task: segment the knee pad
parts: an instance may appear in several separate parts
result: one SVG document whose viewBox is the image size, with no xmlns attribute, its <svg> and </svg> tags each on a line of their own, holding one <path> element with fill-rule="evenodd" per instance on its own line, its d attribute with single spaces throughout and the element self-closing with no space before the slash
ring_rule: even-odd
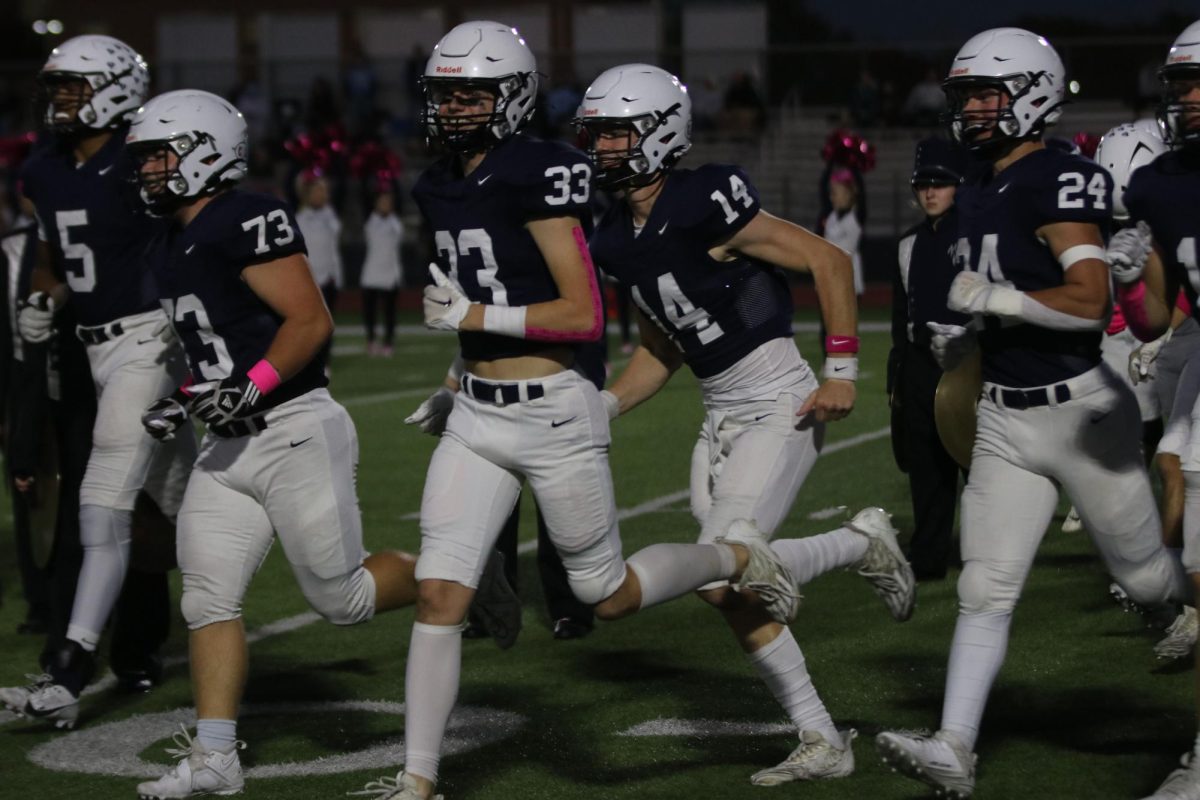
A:
<svg viewBox="0 0 1200 800">
<path fill-rule="evenodd" d="M 238 619 L 242 616 L 241 598 L 223 598 L 202 585 L 190 585 L 189 577 L 185 575 L 181 604 L 181 612 L 189 630 L 196 630 L 215 623 Z"/>
<path fill-rule="evenodd" d="M 998 565 L 984 563 L 977 561 L 970 561 L 965 564 L 957 584 L 960 610 L 963 614 L 1010 613 L 1014 609 L 1020 592 L 1021 580 L 1019 576 L 1006 574 Z"/>
<path fill-rule="evenodd" d="M 371 619 L 375 610 L 375 582 L 370 572 L 361 565 L 348 574 L 334 578 L 320 578 L 311 573 L 301 579 L 301 588 L 310 605 L 325 619 L 335 625 L 354 625 Z"/>
<path fill-rule="evenodd" d="M 622 563 L 618 576 L 611 571 L 582 573 L 568 570 L 568 582 L 572 592 L 580 602 L 589 605 L 594 605 L 614 594 L 624 581 L 625 577 L 625 567 Z"/>
<path fill-rule="evenodd" d="M 1116 581 L 1132 600 L 1139 605 L 1150 608 L 1164 604 L 1173 599 L 1174 591 L 1173 566 L 1170 562 L 1171 558 L 1164 549 L 1162 558 L 1157 558 L 1132 566 L 1118 575 L 1114 575 Z"/>
<path fill-rule="evenodd" d="M 131 540 L 132 510 L 118 510 L 91 504 L 80 505 L 80 541 L 84 548 L 99 548 L 110 549 L 114 552 L 121 553 L 123 558 L 127 559 Z"/>
</svg>

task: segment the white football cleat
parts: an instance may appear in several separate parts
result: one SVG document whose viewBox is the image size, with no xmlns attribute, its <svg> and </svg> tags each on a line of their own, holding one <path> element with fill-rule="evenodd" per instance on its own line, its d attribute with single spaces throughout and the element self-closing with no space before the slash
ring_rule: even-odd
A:
<svg viewBox="0 0 1200 800">
<path fill-rule="evenodd" d="M 839 731 L 842 742 L 830 743 L 820 732 L 807 730 L 800 733 L 800 743 L 784 761 L 774 767 L 758 771 L 750 779 L 752 784 L 760 786 L 773 786 L 794 781 L 816 780 L 845 777 L 853 773 L 855 764 L 851 743 L 858 733 L 851 729 Z"/>
<path fill-rule="evenodd" d="M 75 727 L 79 711 L 79 699 L 65 687 L 57 683 L 48 675 L 41 675 L 36 683 L 23 689 L 5 690 L 15 692 L 28 691 L 24 707 L 19 713 L 27 717 L 43 719 L 54 724 L 56 728 L 69 730 Z"/>
<path fill-rule="evenodd" d="M 41 674 L 26 674 L 27 684 L 23 686 L 5 687 L 0 687 L 0 703 L 9 710 L 21 716 L 25 716 L 25 707 L 30 696 L 36 691 L 46 685 L 53 683 L 53 679 L 50 675 L 43 673 Z"/>
<path fill-rule="evenodd" d="M 800 603 L 801 597 L 792 574 L 770 547 L 765 537 L 752 522 L 742 519 L 733 521 L 725 535 L 716 539 L 716 543 L 741 545 L 746 548 L 749 558 L 747 565 L 736 585 L 736 589 L 753 591 L 760 597 L 772 619 L 785 626 L 795 619 Z"/>
<path fill-rule="evenodd" d="M 1181 762 L 1181 767 L 1171 772 L 1153 795 L 1143 798 L 1143 800 L 1200 800 L 1200 772 L 1191 753 L 1183 755 Z"/>
<path fill-rule="evenodd" d="M 167 748 L 168 754 L 179 759 L 178 763 L 159 779 L 140 783 L 137 788 L 138 796 L 144 800 L 163 800 L 210 795 L 226 796 L 242 793 L 244 786 L 243 774 L 237 750 L 245 748 L 245 742 L 238 741 L 228 752 L 207 749 L 198 740 L 191 737 L 184 726 L 172 736 L 177 747 Z"/>
<path fill-rule="evenodd" d="M 936 796 L 957 800 L 968 799 L 974 790 L 976 756 L 966 751 L 956 737 L 940 730 L 931 737 L 921 736 L 897 732 L 882 732 L 875 737 L 876 748 L 884 762 L 898 772 L 921 781 L 934 788 Z"/>
<path fill-rule="evenodd" d="M 426 800 L 418 791 L 416 779 L 402 771 L 395 778 L 385 777 L 368 782 L 363 790 L 347 793 L 351 796 L 364 796 L 371 797 L 377 800 Z M 443 795 L 431 795 L 427 800 L 443 800 Z"/>
<path fill-rule="evenodd" d="M 1155 655 L 1161 659 L 1177 659 L 1185 657 L 1191 653 L 1196 643 L 1200 629 L 1200 619 L 1194 606 L 1184 606 L 1183 610 L 1166 630 L 1166 636 L 1157 643 L 1154 648 Z"/>
<path fill-rule="evenodd" d="M 859 575 L 867 579 L 875 592 L 882 600 L 895 620 L 904 621 L 910 618 L 914 611 L 916 595 L 916 581 L 911 566 L 903 554 L 896 538 L 896 529 L 891 525 L 890 516 L 882 508 L 868 507 L 857 513 L 845 526 L 868 538 L 868 546 L 866 552 L 857 564 L 853 565 Z"/>
<path fill-rule="evenodd" d="M 1084 528 L 1080 517 L 1074 506 L 1072 506 L 1069 511 L 1062 524 L 1061 529 L 1062 533 L 1078 533 Z"/>
</svg>

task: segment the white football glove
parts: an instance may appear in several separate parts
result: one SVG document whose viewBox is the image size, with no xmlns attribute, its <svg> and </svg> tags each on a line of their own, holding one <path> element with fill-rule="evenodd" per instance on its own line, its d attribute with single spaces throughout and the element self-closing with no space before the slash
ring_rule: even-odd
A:
<svg viewBox="0 0 1200 800">
<path fill-rule="evenodd" d="M 40 343 L 45 341 L 50 337 L 53 326 L 53 321 L 56 305 L 51 295 L 45 292 L 33 292 L 25 301 L 19 302 L 18 319 L 18 330 L 23 340 L 30 343 Z"/>
<path fill-rule="evenodd" d="M 417 409 L 404 420 L 406 424 L 417 425 L 423 433 L 439 436 L 444 432 L 448 417 L 453 408 L 455 393 L 448 388 L 443 386 L 419 405 Z"/>
<path fill-rule="evenodd" d="M 1170 339 L 1171 331 L 1169 330 L 1165 335 L 1150 342 L 1142 343 L 1130 353 L 1128 365 L 1128 372 L 1131 383 L 1136 386 L 1140 382 L 1152 380 L 1155 376 L 1156 372 L 1155 363 L 1163 345 Z"/>
<path fill-rule="evenodd" d="M 436 264 L 432 263 L 428 266 L 435 283 L 425 286 L 423 293 L 424 319 L 426 327 L 437 330 L 457 331 L 466 315 L 471 304 L 461 291 L 440 269 Z"/>
<path fill-rule="evenodd" d="M 967 328 L 957 325 L 928 322 L 927 326 L 934 334 L 931 341 L 931 351 L 935 359 L 941 368 L 947 371 L 955 368 L 975 349 L 977 342 L 974 332 Z"/>
<path fill-rule="evenodd" d="M 1106 258 L 1113 278 L 1120 284 L 1132 284 L 1140 278 L 1153 247 L 1151 230 L 1145 221 L 1139 221 L 1134 227 L 1122 229 L 1113 236 L 1106 249 Z"/>
<path fill-rule="evenodd" d="M 987 301 L 993 286 L 981 273 L 966 270 L 958 273 L 953 280 L 948 294 L 947 305 L 950 310 L 970 314 L 981 314 L 986 313 Z"/>
</svg>

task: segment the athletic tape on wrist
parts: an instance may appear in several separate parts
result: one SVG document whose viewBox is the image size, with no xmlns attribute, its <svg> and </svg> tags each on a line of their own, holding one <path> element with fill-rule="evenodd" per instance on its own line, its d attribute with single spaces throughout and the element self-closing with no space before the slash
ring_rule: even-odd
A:
<svg viewBox="0 0 1200 800">
<path fill-rule="evenodd" d="M 514 307 L 493 305 L 486 305 L 484 309 L 484 316 L 483 331 L 516 338 L 526 338 L 526 306 L 518 306 Z"/>
</svg>

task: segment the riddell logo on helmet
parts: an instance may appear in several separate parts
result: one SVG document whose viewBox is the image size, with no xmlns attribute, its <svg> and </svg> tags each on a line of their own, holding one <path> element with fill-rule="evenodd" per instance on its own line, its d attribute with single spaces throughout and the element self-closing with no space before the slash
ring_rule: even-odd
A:
<svg viewBox="0 0 1200 800">
<path fill-rule="evenodd" d="M 1173 56 L 1168 59 L 1169 64 L 1170 63 L 1189 62 L 1193 60 L 1193 56 L 1189 54 L 1183 54 L 1179 55 Z"/>
<path fill-rule="evenodd" d="M 951 77 L 957 76 L 969 73 L 971 69 L 963 67 L 965 68 L 961 68 L 953 69 L 949 72 Z"/>
<path fill-rule="evenodd" d="M 442 74 L 461 74 L 464 68 L 460 66 L 454 67 L 437 66 L 435 69 L 436 72 Z"/>
<path fill-rule="evenodd" d="M 583 113 L 584 116 L 594 116 L 599 114 L 599 109 L 596 109 L 585 109 Z"/>
</svg>

